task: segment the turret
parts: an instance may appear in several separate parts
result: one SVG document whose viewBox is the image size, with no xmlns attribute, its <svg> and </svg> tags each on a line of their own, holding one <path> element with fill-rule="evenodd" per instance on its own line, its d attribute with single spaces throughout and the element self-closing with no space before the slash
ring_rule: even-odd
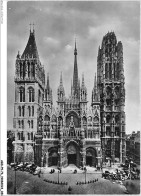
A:
<svg viewBox="0 0 141 196">
<path fill-rule="evenodd" d="M 80 102 L 81 114 L 82 116 L 85 112 L 86 114 L 87 106 L 87 89 L 85 85 L 84 78 L 84 74 L 82 74 L 82 82 L 80 90 Z"/>
<path fill-rule="evenodd" d="M 32 32 L 30 28 L 30 32 L 28 41 L 23 53 L 20 56 L 19 52 L 18 52 L 16 60 L 16 68 L 15 81 L 19 81 L 26 82 L 24 81 L 35 82 L 40 83 L 40 84 L 44 89 L 45 81 L 45 73 L 44 68 L 40 61 L 38 53 L 38 50 L 36 44 L 35 35 L 35 31 L 33 28 Z"/>
<path fill-rule="evenodd" d="M 80 101 L 87 101 L 87 89 L 85 85 L 84 78 L 84 74 L 82 74 L 82 82 L 80 92 Z"/>
<path fill-rule="evenodd" d="M 49 104 L 51 109 L 52 107 L 53 102 L 52 97 L 52 89 L 50 88 L 49 79 L 49 74 L 47 74 L 47 82 L 45 90 L 45 93 L 44 98 L 45 96 L 44 101 L 46 103 L 48 103 L 48 106 Z"/>
<path fill-rule="evenodd" d="M 60 85 L 59 85 L 57 93 L 58 97 L 58 102 L 64 102 L 65 100 L 65 91 L 63 85 L 62 73 L 61 71 L 60 80 Z"/>
<path fill-rule="evenodd" d="M 92 106 L 96 104 L 96 105 L 100 103 L 100 97 L 97 87 L 96 75 L 95 73 L 94 86 L 92 92 L 92 103 L 91 104 Z"/>
</svg>

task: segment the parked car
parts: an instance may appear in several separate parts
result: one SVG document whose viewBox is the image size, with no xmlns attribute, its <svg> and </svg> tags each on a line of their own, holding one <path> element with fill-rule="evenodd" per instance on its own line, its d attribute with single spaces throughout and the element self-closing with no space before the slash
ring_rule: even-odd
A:
<svg viewBox="0 0 141 196">
<path fill-rule="evenodd" d="M 21 171 L 25 171 L 26 169 L 26 165 L 27 167 L 28 163 L 24 163 L 22 167 L 20 169 Z"/>
<path fill-rule="evenodd" d="M 102 177 L 106 179 L 109 175 L 111 173 L 108 171 L 104 171 L 106 172 L 102 173 Z"/>
<path fill-rule="evenodd" d="M 37 167 L 34 172 L 33 175 L 37 175 L 41 174 L 41 168 L 39 167 Z"/>
<path fill-rule="evenodd" d="M 30 168 L 29 172 L 33 174 L 35 171 L 37 167 L 37 165 L 33 164 L 30 166 Z"/>
<path fill-rule="evenodd" d="M 10 164 L 11 168 L 13 168 L 19 164 L 16 163 L 12 163 Z"/>
<path fill-rule="evenodd" d="M 16 170 L 19 170 L 23 167 L 24 163 L 21 163 L 16 166 L 15 167 Z"/>
<path fill-rule="evenodd" d="M 30 166 L 33 164 L 28 164 L 25 169 L 25 171 L 29 172 L 30 170 Z"/>
</svg>

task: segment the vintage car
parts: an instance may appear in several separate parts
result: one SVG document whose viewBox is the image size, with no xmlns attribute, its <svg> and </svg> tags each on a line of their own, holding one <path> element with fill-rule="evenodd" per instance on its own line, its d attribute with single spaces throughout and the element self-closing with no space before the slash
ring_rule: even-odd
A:
<svg viewBox="0 0 141 196">
<path fill-rule="evenodd" d="M 104 171 L 106 172 L 102 173 L 102 178 L 106 178 L 105 179 L 110 175 L 110 172 L 108 171 Z"/>
</svg>

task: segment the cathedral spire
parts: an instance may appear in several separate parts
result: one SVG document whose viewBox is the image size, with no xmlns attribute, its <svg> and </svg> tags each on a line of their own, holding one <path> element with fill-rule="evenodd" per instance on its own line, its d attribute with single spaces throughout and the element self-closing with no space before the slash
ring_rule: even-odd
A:
<svg viewBox="0 0 141 196">
<path fill-rule="evenodd" d="M 35 31 L 33 26 L 33 30 L 31 32 L 31 23 L 30 25 L 30 33 L 28 41 L 24 51 L 21 58 L 27 58 L 25 57 L 31 58 L 35 58 L 39 60 L 38 50 L 37 49 L 35 37 Z M 33 25 L 34 27 L 34 24 Z"/>
<path fill-rule="evenodd" d="M 81 102 L 86 101 L 87 101 L 87 89 L 85 85 L 84 78 L 84 72 L 82 75 L 82 82 L 80 90 L 80 100 Z"/>
<path fill-rule="evenodd" d="M 52 105 L 52 89 L 50 88 L 49 77 L 49 73 L 47 73 L 47 82 L 45 92 L 45 101 L 46 101 Z"/>
<path fill-rule="evenodd" d="M 62 73 L 61 71 L 60 78 L 60 82 L 57 93 L 58 97 L 58 101 L 63 101 L 65 98 L 65 91 L 63 85 Z"/>
<path fill-rule="evenodd" d="M 78 81 L 78 74 L 77 61 L 77 52 L 76 41 L 75 39 L 75 43 L 74 56 L 74 66 L 73 79 L 73 88 L 75 92 L 77 91 Z"/>
</svg>

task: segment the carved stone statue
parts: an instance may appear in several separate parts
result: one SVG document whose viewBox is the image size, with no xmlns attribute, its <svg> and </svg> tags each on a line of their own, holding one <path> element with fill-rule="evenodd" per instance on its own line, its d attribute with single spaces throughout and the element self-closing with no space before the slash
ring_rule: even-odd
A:
<svg viewBox="0 0 141 196">
<path fill-rule="evenodd" d="M 75 126 L 74 125 L 73 116 L 71 116 L 70 126 L 71 128 Z"/>
</svg>

